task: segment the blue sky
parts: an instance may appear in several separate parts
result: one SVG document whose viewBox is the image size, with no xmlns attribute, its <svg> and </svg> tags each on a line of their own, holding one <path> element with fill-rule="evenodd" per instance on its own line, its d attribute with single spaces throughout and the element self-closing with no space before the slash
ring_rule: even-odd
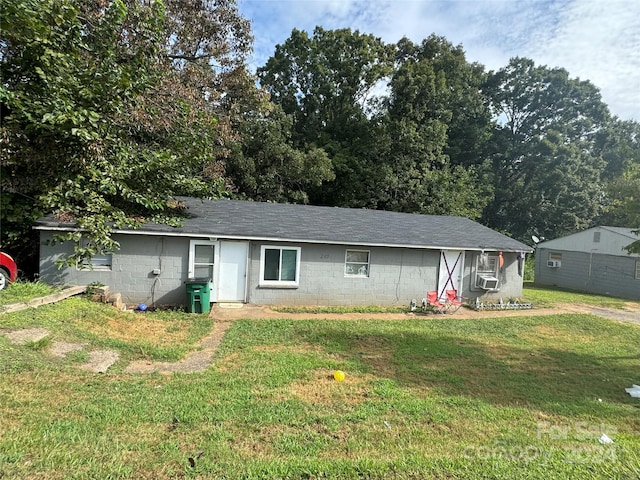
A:
<svg viewBox="0 0 640 480">
<path fill-rule="evenodd" d="M 238 0 L 239 11 L 251 21 L 255 38 L 254 53 L 250 61 L 252 67 L 262 66 L 273 52 L 276 44 L 284 43 L 294 27 L 311 33 L 317 24 L 326 29 L 349 28 L 381 37 L 385 42 L 394 43 L 404 36 L 418 43 L 433 33 L 446 37 L 453 44 L 463 46 L 468 61 L 481 63 L 490 71 L 506 66 L 511 57 L 519 56 L 533 59 L 537 64 L 565 68 L 573 78 L 587 79 L 597 86 L 613 114 L 624 120 L 632 119 L 640 122 L 640 0 L 327 0 Z"/>
</svg>

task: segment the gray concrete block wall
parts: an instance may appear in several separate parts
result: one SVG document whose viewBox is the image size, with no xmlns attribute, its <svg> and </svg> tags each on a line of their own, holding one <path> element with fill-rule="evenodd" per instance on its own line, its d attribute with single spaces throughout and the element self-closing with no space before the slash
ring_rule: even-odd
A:
<svg viewBox="0 0 640 480">
<path fill-rule="evenodd" d="M 297 305 L 408 305 L 412 298 L 421 299 L 427 290 L 436 288 L 439 257 L 439 252 L 435 251 L 399 248 L 376 248 L 332 245 L 288 244 L 301 247 L 301 262 L 299 288 L 276 288 L 259 286 L 260 257 L 260 246 L 270 243 L 253 242 L 250 251 L 249 285 L 248 302 L 258 304 Z M 347 249 L 370 250 L 370 272 L 368 278 L 352 277 L 345 277 L 345 253 Z M 288 245 L 280 243 L 276 245 Z"/>
<path fill-rule="evenodd" d="M 437 289 L 440 251 L 419 249 L 345 246 L 339 245 L 275 243 L 253 241 L 250 245 L 247 287 L 247 302 L 256 304 L 297 305 L 408 305 L 411 299 L 421 300 L 427 291 Z M 114 235 L 115 239 L 120 242 L 121 249 L 113 255 L 111 271 L 89 271 L 73 268 L 57 269 L 55 262 L 61 255 L 72 253 L 72 243 L 50 245 L 51 233 L 41 231 L 41 279 L 51 284 L 86 284 L 98 282 L 109 286 L 112 291 L 121 293 L 125 302 L 129 304 L 143 303 L 161 305 L 185 304 L 186 298 L 184 282 L 188 271 L 189 237 L 179 237 L 136 235 Z M 301 248 L 300 284 L 297 288 L 260 287 L 259 280 L 261 245 L 295 245 Z M 466 252 L 462 295 L 469 298 L 480 297 L 484 299 L 519 297 L 522 293 L 522 279 L 517 272 L 516 254 L 504 254 L 505 264 L 501 277 L 501 288 L 499 292 L 475 291 L 472 286 L 474 279 L 473 252 Z M 370 250 L 370 273 L 368 278 L 350 277 L 344 275 L 346 249 Z M 161 274 L 157 277 L 151 273 L 155 269 L 161 269 Z"/>
<path fill-rule="evenodd" d="M 628 256 L 617 256 L 593 253 L 575 252 L 543 249 L 539 249 L 536 256 L 535 283 L 541 285 L 551 285 L 570 289 L 631 299 L 640 299 L 640 279 L 635 279 L 635 271 L 637 258 Z M 561 267 L 557 268 L 546 267 L 549 253 L 562 253 Z"/>
<path fill-rule="evenodd" d="M 188 266 L 189 239 L 180 237 L 133 235 L 114 235 L 114 239 L 120 243 L 121 248 L 112 255 L 112 266 L 110 270 L 81 270 L 74 267 L 70 267 L 59 270 L 54 262 L 64 254 L 69 254 L 74 250 L 71 242 L 54 245 L 50 244 L 51 236 L 50 232 L 42 232 L 40 246 L 40 276 L 43 281 L 52 284 L 87 284 L 98 282 L 109 286 L 111 291 L 121 293 L 124 302 L 128 304 L 146 303 L 150 305 L 166 305 L 185 304 L 186 298 L 184 282 L 187 276 Z M 160 269 L 160 275 L 153 275 L 153 269 Z"/>
<path fill-rule="evenodd" d="M 522 274 L 518 270 L 518 253 L 508 252 L 503 253 L 504 264 L 502 271 L 498 273 L 499 285 L 499 291 L 488 291 L 475 287 L 475 281 L 476 277 L 475 272 L 476 258 L 481 252 L 466 252 L 465 259 L 465 266 L 463 284 L 463 291 L 462 295 L 472 300 L 478 298 L 482 301 L 495 301 L 502 299 L 505 301 L 512 298 L 518 298 L 522 297 L 522 291 L 524 268 L 524 264 L 522 268 Z M 495 251 L 490 254 L 494 255 Z"/>
</svg>

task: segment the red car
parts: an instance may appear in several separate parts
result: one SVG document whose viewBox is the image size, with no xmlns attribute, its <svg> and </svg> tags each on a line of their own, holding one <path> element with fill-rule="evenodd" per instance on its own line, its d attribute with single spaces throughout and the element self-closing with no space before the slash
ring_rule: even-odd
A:
<svg viewBox="0 0 640 480">
<path fill-rule="evenodd" d="M 8 284 L 14 281 L 17 277 L 17 267 L 15 262 L 11 256 L 3 252 L 0 252 L 0 290 L 4 289 Z"/>
</svg>

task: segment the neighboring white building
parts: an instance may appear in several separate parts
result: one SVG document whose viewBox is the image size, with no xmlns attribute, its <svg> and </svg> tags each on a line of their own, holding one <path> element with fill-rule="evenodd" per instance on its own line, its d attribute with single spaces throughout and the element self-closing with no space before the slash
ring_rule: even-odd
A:
<svg viewBox="0 0 640 480">
<path fill-rule="evenodd" d="M 601 226 L 593 228 L 574 234 L 538 244 L 536 252 L 535 283 L 541 285 L 555 285 L 571 289 L 632 299 L 640 299 L 640 255 L 634 254 L 630 255 L 624 248 L 640 238 L 629 228 Z"/>
</svg>

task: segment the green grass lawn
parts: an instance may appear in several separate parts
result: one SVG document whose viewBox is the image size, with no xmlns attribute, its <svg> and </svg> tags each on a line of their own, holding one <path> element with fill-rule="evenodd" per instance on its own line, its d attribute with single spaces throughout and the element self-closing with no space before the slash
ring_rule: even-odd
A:
<svg viewBox="0 0 640 480">
<path fill-rule="evenodd" d="M 273 478 L 518 479 L 627 479 L 640 477 L 640 399 L 631 398 L 623 389 L 640 382 L 640 327 L 583 315 L 557 315 L 486 319 L 424 318 L 412 320 L 239 320 L 229 329 L 212 367 L 200 374 L 125 374 L 123 368 L 130 359 L 173 359 L 212 328 L 209 318 L 174 312 L 135 314 L 76 299 L 0 317 L 0 330 L 39 326 L 51 329 L 53 339 L 67 338 L 119 350 L 124 358 L 105 375 L 80 371 L 73 359 L 52 359 L 43 348 L 13 345 L 0 334 L 0 478 L 77 479 Z M 345 382 L 336 382 L 331 375 L 338 368 L 346 373 Z M 605 432 L 615 443 L 602 446 L 597 440 Z"/>
<path fill-rule="evenodd" d="M 639 302 L 603 295 L 591 294 L 557 287 L 541 286 L 537 286 L 529 282 L 524 282 L 523 295 L 527 301 L 533 303 L 536 308 L 546 308 L 568 304 L 584 304 L 603 307 L 621 309 L 625 307 L 625 304 L 632 303 L 638 304 Z"/>
<path fill-rule="evenodd" d="M 18 280 L 0 291 L 0 306 L 9 305 L 15 303 L 20 303 L 40 297 L 55 293 L 61 290 L 61 289 L 49 286 L 49 285 L 42 282 L 28 282 Z"/>
</svg>

